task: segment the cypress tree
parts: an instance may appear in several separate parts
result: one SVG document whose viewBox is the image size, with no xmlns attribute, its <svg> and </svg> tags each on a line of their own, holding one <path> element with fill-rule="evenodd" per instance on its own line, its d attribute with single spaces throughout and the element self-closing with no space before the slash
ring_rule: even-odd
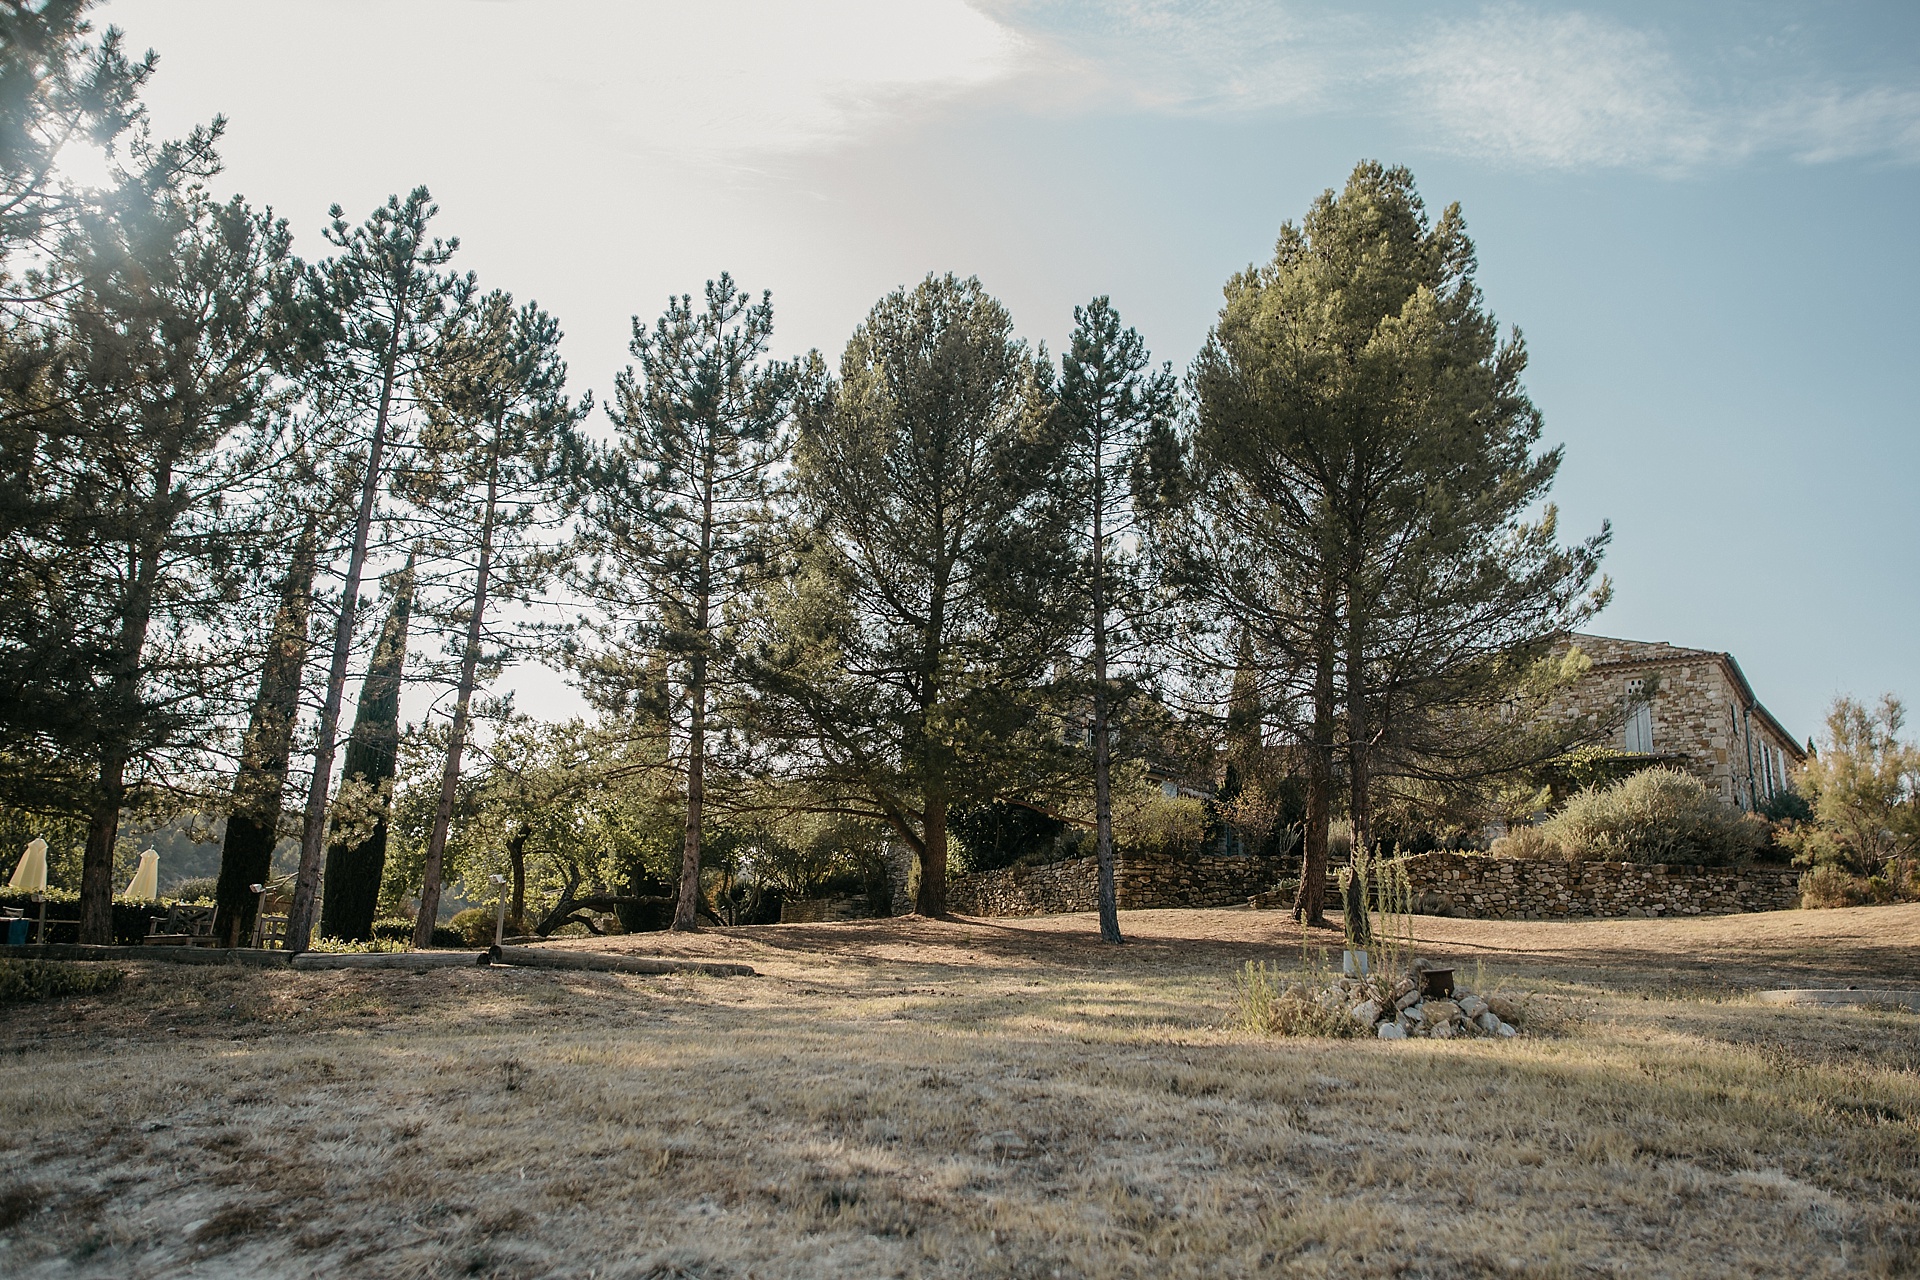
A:
<svg viewBox="0 0 1920 1280">
<path fill-rule="evenodd" d="M 396 772 L 399 735 L 399 705 L 414 590 L 415 555 L 410 554 L 403 570 L 394 578 L 392 605 L 364 679 L 345 756 L 340 791 L 335 800 L 326 855 L 321 935 L 359 942 L 369 939 L 384 871 L 392 784 Z M 358 795 L 360 803 L 342 803 Z"/>
<path fill-rule="evenodd" d="M 266 881 L 277 834 L 307 646 L 317 541 L 317 517 L 307 516 L 283 588 L 233 790 L 232 805 L 225 830 L 216 896 L 218 925 L 229 946 L 239 946 L 251 935 L 258 899 L 249 886 Z"/>
</svg>

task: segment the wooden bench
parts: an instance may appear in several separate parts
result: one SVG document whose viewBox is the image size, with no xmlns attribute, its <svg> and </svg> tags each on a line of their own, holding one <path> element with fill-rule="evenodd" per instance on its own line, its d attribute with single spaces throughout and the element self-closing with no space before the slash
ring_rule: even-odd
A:
<svg viewBox="0 0 1920 1280">
<path fill-rule="evenodd" d="M 144 945 L 179 945 L 217 946 L 220 942 L 214 931 L 215 908 L 210 906 L 197 906 L 174 904 L 168 908 L 165 918 L 150 920 L 148 934 L 143 940 Z"/>
</svg>

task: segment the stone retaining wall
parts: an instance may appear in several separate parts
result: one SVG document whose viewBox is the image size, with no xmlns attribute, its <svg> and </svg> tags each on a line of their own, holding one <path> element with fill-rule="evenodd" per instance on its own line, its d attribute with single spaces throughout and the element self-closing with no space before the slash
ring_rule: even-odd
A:
<svg viewBox="0 0 1920 1280">
<path fill-rule="evenodd" d="M 1237 905 L 1274 884 L 1296 857 L 1214 856 L 1178 857 L 1122 855 L 1116 859 L 1115 880 L 1117 903 L 1124 910 Z M 1089 911 L 1097 909 L 1097 862 L 1092 856 L 1037 866 L 1017 866 L 959 877 L 949 883 L 947 898 L 951 911 L 974 916 L 1024 916 Z"/>
<path fill-rule="evenodd" d="M 1625 917 L 1722 914 L 1791 909 L 1799 905 L 1799 871 L 1787 868 L 1765 867 L 1737 868 L 1615 862 L 1520 859 L 1437 852 L 1407 859 L 1416 912 L 1488 919 L 1543 919 L 1574 916 Z"/>
</svg>

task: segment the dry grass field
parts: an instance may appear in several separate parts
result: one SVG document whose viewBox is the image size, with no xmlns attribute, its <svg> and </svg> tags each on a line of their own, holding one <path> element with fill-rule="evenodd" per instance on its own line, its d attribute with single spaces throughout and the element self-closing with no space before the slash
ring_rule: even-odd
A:
<svg viewBox="0 0 1920 1280">
<path fill-rule="evenodd" d="M 502 969 L 292 973 L 140 964 L 117 993 L 6 1011 L 0 1073 L 0 1275 L 11 1277 L 695 1277 L 1772 1276 L 1908 1274 L 1920 1269 L 1920 1016 L 1883 1010 L 1763 1007 L 1746 993 L 1778 985 L 1920 986 L 1920 906 L 1694 920 L 1529 924 L 1418 919 L 1419 949 L 1529 995 L 1527 1034 L 1515 1041 L 1268 1041 L 1230 1029 L 1234 970 L 1247 959 L 1296 963 L 1302 940 L 1282 913 L 1202 911 L 1130 913 L 1130 946 L 1101 948 L 1088 917 L 770 927 L 595 941 L 600 948 L 747 960 L 759 978 L 651 977 Z"/>
</svg>

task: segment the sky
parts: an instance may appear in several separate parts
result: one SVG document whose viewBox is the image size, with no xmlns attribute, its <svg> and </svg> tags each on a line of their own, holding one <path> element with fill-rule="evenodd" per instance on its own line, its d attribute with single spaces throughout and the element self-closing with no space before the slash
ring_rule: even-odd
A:
<svg viewBox="0 0 1920 1280">
<path fill-rule="evenodd" d="M 1229 274 L 1270 256 L 1277 232 L 1363 158 L 1410 166 L 1431 209 L 1458 201 L 1477 244 L 1486 304 L 1527 337 L 1528 387 L 1565 459 L 1553 496 L 1570 539 L 1611 520 L 1613 601 L 1591 630 L 1731 652 L 1790 733 L 1812 735 L 1834 695 L 1920 697 L 1920 214 L 1920 4 L 1756 0 L 1576 5 L 1395 0 L 1345 5 L 1138 0 L 111 0 L 100 16 L 161 57 L 147 100 L 163 135 L 224 114 L 226 171 L 213 183 L 290 218 L 302 254 L 324 256 L 319 231 L 335 201 L 356 221 L 391 194 L 425 183 L 442 208 L 435 230 L 462 240 L 456 264 L 558 316 L 575 388 L 607 397 L 633 322 L 722 272 L 774 298 L 776 353 L 838 352 L 875 299 L 932 271 L 980 276 L 1029 339 L 1059 350 L 1077 305 L 1105 293 L 1160 357 L 1183 369 L 1204 340 Z M 580 706 L 557 674 L 516 671 L 522 710 L 560 716 Z"/>
</svg>

